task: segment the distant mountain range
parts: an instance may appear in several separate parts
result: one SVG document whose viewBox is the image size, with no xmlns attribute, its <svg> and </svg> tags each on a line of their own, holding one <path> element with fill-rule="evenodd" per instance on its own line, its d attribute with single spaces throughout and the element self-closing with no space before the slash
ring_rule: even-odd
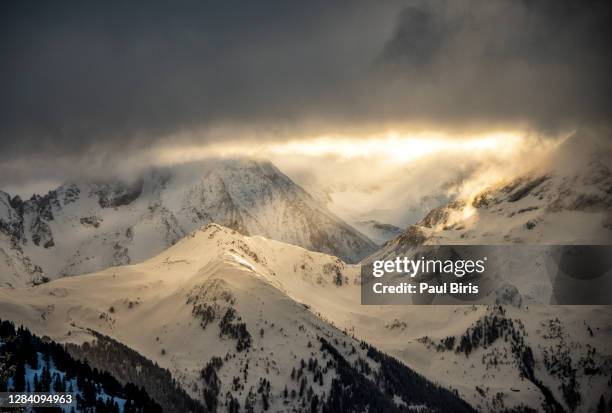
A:
<svg viewBox="0 0 612 413">
<path fill-rule="evenodd" d="M 16 286 L 61 276 L 87 273 L 113 266 L 140 262 L 162 251 L 198 227 L 213 222 L 232 228 L 246 235 L 260 235 L 338 256 L 348 262 L 355 262 L 374 251 L 374 243 L 331 213 L 270 163 L 245 160 L 211 160 L 150 171 L 132 182 L 69 182 L 43 196 L 36 195 L 25 201 L 0 191 L 0 263 L 4 285 Z"/>
<path fill-rule="evenodd" d="M 332 215 L 270 164 L 250 161 L 214 161 L 152 172 L 134 183 L 69 183 L 48 195 L 23 202 L 5 195 L 0 198 L 4 258 L 0 263 L 4 282 L 17 288 L 0 288 L 1 317 L 28 326 L 34 333 L 65 344 L 71 355 L 109 372 L 121 382 L 138 384 L 162 407 L 196 400 L 209 411 L 453 411 L 530 412 L 595 411 L 600 399 L 610 404 L 612 367 L 612 308 L 603 306 L 558 307 L 530 305 L 526 300 L 487 306 L 363 306 L 360 301 L 360 266 L 337 257 L 342 255 L 367 263 L 374 259 L 415 254 L 423 244 L 482 244 L 607 243 L 611 234 L 612 184 L 609 147 L 599 140 L 579 135 L 565 142 L 549 160 L 533 170 L 436 209 L 375 251 L 371 241 Z M 30 288 L 18 288 L 24 274 L 52 277 L 98 271 L 93 274 L 59 278 Z M 166 383 L 168 373 L 181 389 L 160 397 L 160 383 Z M 525 257 L 519 269 L 528 278 L 533 265 L 540 265 Z M 368 225 L 393 233 L 399 230 L 369 221 Z"/>
</svg>

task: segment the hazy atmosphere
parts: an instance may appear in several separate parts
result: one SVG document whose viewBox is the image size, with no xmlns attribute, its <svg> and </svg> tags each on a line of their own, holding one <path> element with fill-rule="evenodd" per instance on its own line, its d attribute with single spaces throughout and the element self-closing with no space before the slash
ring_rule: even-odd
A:
<svg viewBox="0 0 612 413">
<path fill-rule="evenodd" d="M 545 0 L 79 1 L 0 1 L 0 409 L 32 410 L 37 399 L 63 412 L 358 413 L 605 413 L 612 409 L 612 1 Z"/>
<path fill-rule="evenodd" d="M 612 68 L 608 44 L 612 8 L 608 1 L 590 2 L 588 7 L 565 1 L 471 1 L 310 2 L 304 3 L 263 2 L 223 5 L 213 2 L 133 2 L 117 4 L 70 2 L 4 2 L 0 15 L 0 48 L 5 56 L 0 63 L 0 187 L 28 195 L 80 174 L 104 175 L 110 170 L 128 173 L 152 163 L 182 158 L 181 152 L 214 150 L 214 154 L 286 156 L 310 154 L 355 157 L 389 153 L 402 153 L 406 162 L 446 147 L 425 142 L 496 135 L 496 148 L 515 145 L 514 137 L 556 138 L 580 127 L 606 125 L 612 111 L 609 74 Z M 411 146 L 395 146 L 388 136 L 417 139 Z M 367 146 L 352 146 L 355 140 L 371 140 Z M 329 144 L 312 146 L 323 139 Z"/>
</svg>

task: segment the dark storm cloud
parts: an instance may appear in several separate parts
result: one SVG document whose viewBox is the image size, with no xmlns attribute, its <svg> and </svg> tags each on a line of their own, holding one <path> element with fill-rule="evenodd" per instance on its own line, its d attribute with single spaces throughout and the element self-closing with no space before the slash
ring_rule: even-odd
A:
<svg viewBox="0 0 612 413">
<path fill-rule="evenodd" d="M 404 110 L 412 116 L 455 122 L 523 122 L 535 127 L 547 129 L 606 122 L 612 113 L 612 85 L 610 78 L 612 67 L 610 40 L 612 36 L 612 2 L 606 1 L 524 0 L 518 1 L 465 0 L 459 1 L 414 3 L 401 11 L 394 34 L 384 47 L 378 62 L 386 78 L 397 79 L 388 83 L 395 92 L 389 101 L 405 102 Z"/>
<path fill-rule="evenodd" d="M 311 2 L 181 2 L 27 2 L 3 3 L 0 20 L 0 134 L 5 154 L 44 150 L 77 151 L 96 145 L 144 143 L 157 136 L 213 122 L 277 121 L 317 112 L 319 107 L 331 110 L 331 102 L 346 98 L 357 72 L 366 68 L 389 32 L 388 27 L 396 12 L 391 5 L 372 9 L 361 3 Z"/>
<path fill-rule="evenodd" d="M 26 155 L 91 154 L 99 151 L 127 153 L 176 132 L 225 123 L 244 125 L 290 125 L 313 119 L 328 125 L 359 124 L 413 120 L 435 125 L 456 124 L 508 124 L 518 121 L 537 127 L 552 128 L 574 123 L 604 121 L 610 114 L 610 2 L 522 1 L 465 1 L 439 2 L 233 2 L 2 2 L 0 17 L 0 162 Z"/>
</svg>

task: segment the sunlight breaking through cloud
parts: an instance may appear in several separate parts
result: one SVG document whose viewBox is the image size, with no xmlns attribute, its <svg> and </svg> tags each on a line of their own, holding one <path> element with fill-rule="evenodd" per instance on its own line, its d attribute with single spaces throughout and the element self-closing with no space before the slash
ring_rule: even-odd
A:
<svg viewBox="0 0 612 413">
<path fill-rule="evenodd" d="M 459 157 L 463 153 L 487 152 L 499 155 L 506 154 L 510 156 L 524 144 L 525 135 L 515 132 L 497 132 L 467 137 L 456 137 L 434 132 L 411 134 L 390 131 L 380 135 L 363 138 L 326 135 L 308 139 L 290 140 L 283 142 L 260 145 L 254 143 L 250 145 L 232 143 L 216 144 L 205 146 L 165 148 L 157 151 L 156 158 L 162 163 L 186 162 L 212 156 L 242 156 L 272 158 L 283 156 L 332 157 L 341 159 L 370 158 L 382 158 L 388 161 L 405 163 L 431 155 L 446 153 L 456 153 Z"/>
</svg>

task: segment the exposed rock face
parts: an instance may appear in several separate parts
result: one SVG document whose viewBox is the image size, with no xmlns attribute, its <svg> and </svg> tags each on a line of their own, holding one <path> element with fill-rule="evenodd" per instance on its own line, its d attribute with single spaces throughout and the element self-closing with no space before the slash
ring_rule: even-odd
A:
<svg viewBox="0 0 612 413">
<path fill-rule="evenodd" d="M 445 206 L 434 209 L 427 214 L 418 224 L 427 228 L 433 228 L 439 226 L 446 226 L 448 223 L 453 211 L 458 211 L 462 210 L 465 206 L 465 201 L 461 200 L 456 200 L 450 202 Z"/>
<path fill-rule="evenodd" d="M 36 195 L 26 201 L 0 192 L 0 231 L 6 235 L 7 242 L 0 242 L 0 247 L 13 261 L 25 258 L 42 269 L 45 276 L 51 278 L 63 275 L 74 275 L 99 270 L 110 266 L 139 262 L 167 248 L 198 227 L 211 223 L 219 223 L 246 235 L 260 235 L 338 256 L 347 261 L 355 262 L 374 250 L 375 246 L 369 239 L 336 217 L 270 163 L 244 160 L 209 160 L 202 162 L 149 171 L 132 182 L 75 182 L 67 183 L 43 196 Z M 13 273 L 20 273 L 16 268 L 25 266 L 12 263 Z M 31 282 L 31 275 L 24 274 L 24 278 Z M 14 252 L 18 245 L 21 253 Z"/>
<path fill-rule="evenodd" d="M 98 200 L 99 204 L 102 208 L 115 208 L 121 206 L 128 205 L 135 201 L 142 193 L 144 183 L 142 178 L 133 183 L 128 185 L 125 185 L 119 182 L 108 184 L 101 184 L 96 192 L 99 198 Z"/>
<path fill-rule="evenodd" d="M 95 216 L 90 216 L 86 217 L 83 217 L 79 220 L 81 224 L 85 226 L 89 226 L 94 228 L 98 228 L 99 227 L 102 220 L 99 218 Z"/>
</svg>

